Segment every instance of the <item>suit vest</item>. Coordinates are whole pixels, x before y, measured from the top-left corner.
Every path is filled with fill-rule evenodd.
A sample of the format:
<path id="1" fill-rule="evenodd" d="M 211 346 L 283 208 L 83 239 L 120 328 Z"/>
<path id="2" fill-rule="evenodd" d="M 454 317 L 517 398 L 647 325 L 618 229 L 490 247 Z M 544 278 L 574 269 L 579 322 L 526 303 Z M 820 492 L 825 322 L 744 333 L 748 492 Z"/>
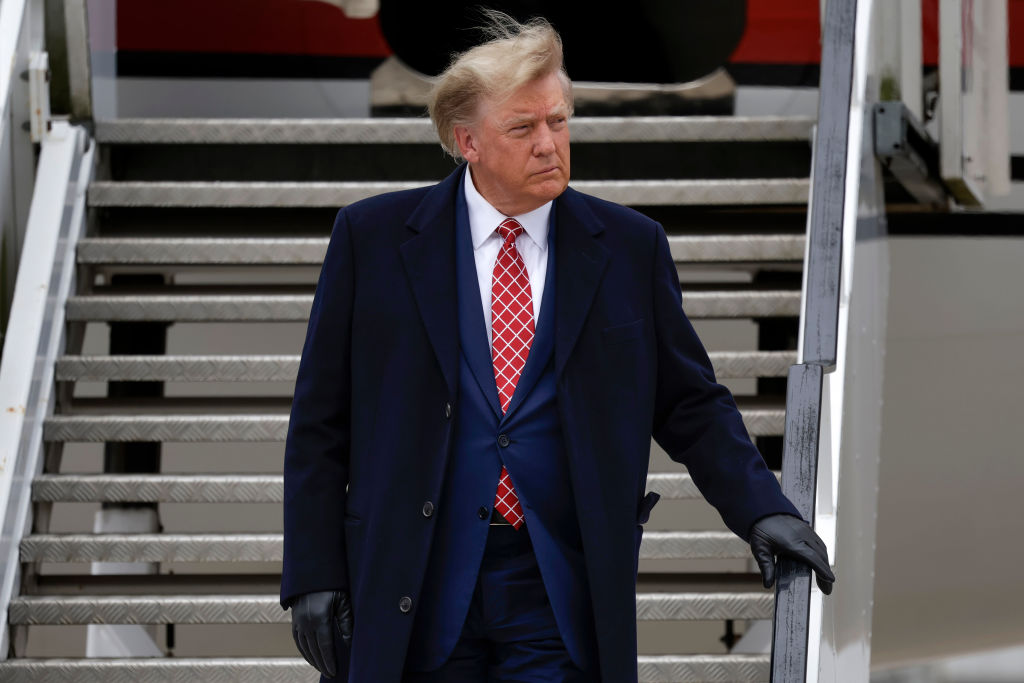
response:
<path id="1" fill-rule="evenodd" d="M 555 287 L 554 256 L 556 217 L 553 208 L 549 225 L 547 268 L 541 307 L 530 352 L 506 414 L 501 413 L 482 308 L 466 203 L 461 183 L 456 191 L 456 254 L 459 331 L 459 392 L 454 412 L 454 442 L 435 518 L 434 536 L 406 662 L 420 670 L 431 670 L 443 664 L 455 646 L 467 615 L 485 547 L 501 465 L 507 466 L 524 510 L 526 524 L 557 623 L 570 656 L 579 668 L 589 669 L 596 660 L 596 638 L 575 503 L 562 436 L 557 403 L 554 364 Z"/>

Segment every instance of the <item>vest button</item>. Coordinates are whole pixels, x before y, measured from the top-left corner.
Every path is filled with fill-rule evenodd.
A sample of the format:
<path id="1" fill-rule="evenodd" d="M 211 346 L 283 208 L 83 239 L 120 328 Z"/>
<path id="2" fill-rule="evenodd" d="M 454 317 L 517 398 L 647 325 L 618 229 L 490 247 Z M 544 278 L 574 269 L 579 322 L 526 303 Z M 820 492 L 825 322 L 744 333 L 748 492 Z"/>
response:
<path id="1" fill-rule="evenodd" d="M 482 505 L 478 510 L 477 515 L 482 520 L 488 519 L 490 512 L 488 508 Z"/>
<path id="2" fill-rule="evenodd" d="M 444 406 L 444 414 L 446 419 L 450 419 L 452 415 L 452 406 L 450 402 L 446 402 Z"/>
<path id="3" fill-rule="evenodd" d="M 426 501 L 423 505 L 422 509 L 422 513 L 424 517 L 429 518 L 433 516 L 434 510 L 434 504 L 430 501 Z"/>
<path id="4" fill-rule="evenodd" d="M 405 596 L 400 599 L 399 604 L 399 610 L 403 613 L 407 613 L 411 611 L 412 607 L 412 600 L 409 596 Z"/>
<path id="5" fill-rule="evenodd" d="M 500 447 L 504 448 L 509 446 L 511 442 L 510 437 L 506 434 L 500 434 L 498 438 L 497 442 Z"/>

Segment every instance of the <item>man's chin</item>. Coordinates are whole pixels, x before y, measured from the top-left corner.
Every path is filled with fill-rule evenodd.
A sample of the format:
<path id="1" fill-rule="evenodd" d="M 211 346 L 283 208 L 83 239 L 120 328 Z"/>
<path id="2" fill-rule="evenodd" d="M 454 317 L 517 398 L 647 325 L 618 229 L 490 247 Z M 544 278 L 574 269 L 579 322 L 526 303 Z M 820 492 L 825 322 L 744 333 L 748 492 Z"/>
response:
<path id="1" fill-rule="evenodd" d="M 539 197 L 543 197 L 545 201 L 553 200 L 564 192 L 568 185 L 568 179 L 559 173 L 557 176 L 546 179 L 535 185 L 535 195 Z"/>

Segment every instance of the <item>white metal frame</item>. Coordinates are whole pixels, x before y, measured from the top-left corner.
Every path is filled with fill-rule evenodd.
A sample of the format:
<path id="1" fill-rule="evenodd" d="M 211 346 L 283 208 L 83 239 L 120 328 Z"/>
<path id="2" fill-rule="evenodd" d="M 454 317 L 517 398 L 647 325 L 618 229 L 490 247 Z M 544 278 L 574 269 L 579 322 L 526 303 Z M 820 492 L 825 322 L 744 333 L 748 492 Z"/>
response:
<path id="1" fill-rule="evenodd" d="M 1004 194 L 1009 191 L 1009 147 L 1007 60 L 1007 0 L 939 0 L 940 173 L 961 206 L 982 206 L 991 195 Z"/>
<path id="2" fill-rule="evenodd" d="M 19 543 L 31 524 L 31 482 L 42 466 L 42 432 L 44 420 L 53 412 L 55 398 L 53 376 L 55 359 L 64 351 L 64 304 L 74 285 L 76 245 L 86 226 L 86 189 L 93 175 L 95 146 L 83 128 L 56 120 L 42 142 L 36 186 L 33 195 L 8 328 L 17 332 L 6 337 L 0 364 L 0 660 L 7 657 L 9 639 L 7 609 L 19 581 Z"/>
<path id="3" fill-rule="evenodd" d="M 22 31 L 23 21 L 29 4 L 28 0 L 4 0 L 0 5 L 0 96 L 2 100 L 0 107 L 0 138 L 9 119 L 9 105 L 12 83 L 15 77 L 15 71 L 18 65 L 16 54 Z"/>
<path id="4" fill-rule="evenodd" d="M 33 145 L 28 132 L 22 129 L 21 124 L 29 120 L 30 107 L 30 86 L 21 76 L 28 69 L 31 52 L 43 49 L 44 37 L 43 26 L 44 0 L 3 0 L 0 4 L 0 223 L 3 227 L 0 237 L 6 251 L 0 267 L 0 329 L 3 325 L 2 317 L 7 314 L 13 292 L 18 255 L 21 249 L 34 182 L 35 160 Z"/>

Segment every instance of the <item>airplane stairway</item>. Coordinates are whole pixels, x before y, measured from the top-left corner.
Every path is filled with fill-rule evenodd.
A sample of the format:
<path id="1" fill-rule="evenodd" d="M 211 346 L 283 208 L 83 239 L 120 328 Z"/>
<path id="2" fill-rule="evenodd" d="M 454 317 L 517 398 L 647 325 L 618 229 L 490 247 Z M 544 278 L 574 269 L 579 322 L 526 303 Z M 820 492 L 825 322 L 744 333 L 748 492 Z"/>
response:
<path id="1" fill-rule="evenodd" d="M 20 545 L 23 584 L 9 611 L 14 656 L 0 664 L 0 680 L 11 683 L 76 681 L 314 681 L 316 672 L 295 654 L 285 613 L 276 602 L 281 558 L 282 461 L 291 392 L 319 267 L 337 207 L 380 192 L 431 183 L 451 171 L 428 122 L 422 119 L 280 120 L 125 119 L 95 122 L 100 164 L 88 190 L 89 234 L 77 244 L 78 289 L 67 302 L 67 351 L 57 362 L 58 411 L 45 423 L 46 469 L 33 483 L 34 527 Z M 773 470 L 780 467 L 787 368 L 795 362 L 813 120 L 804 118 L 608 118 L 578 118 L 571 123 L 573 187 L 638 208 L 664 224 L 680 271 L 684 307 L 709 349 L 718 378 L 733 389 L 747 425 Z M 754 622 L 772 618 L 773 594 L 763 589 L 745 543 L 728 532 L 683 470 L 654 447 L 648 488 L 663 495 L 644 533 L 637 597 L 641 681 L 768 681 L 767 641 L 743 636 Z M 151 638 L 149 655 L 85 657 L 85 631 L 94 645 L 110 635 L 103 625 L 135 625 L 130 638 Z"/>

